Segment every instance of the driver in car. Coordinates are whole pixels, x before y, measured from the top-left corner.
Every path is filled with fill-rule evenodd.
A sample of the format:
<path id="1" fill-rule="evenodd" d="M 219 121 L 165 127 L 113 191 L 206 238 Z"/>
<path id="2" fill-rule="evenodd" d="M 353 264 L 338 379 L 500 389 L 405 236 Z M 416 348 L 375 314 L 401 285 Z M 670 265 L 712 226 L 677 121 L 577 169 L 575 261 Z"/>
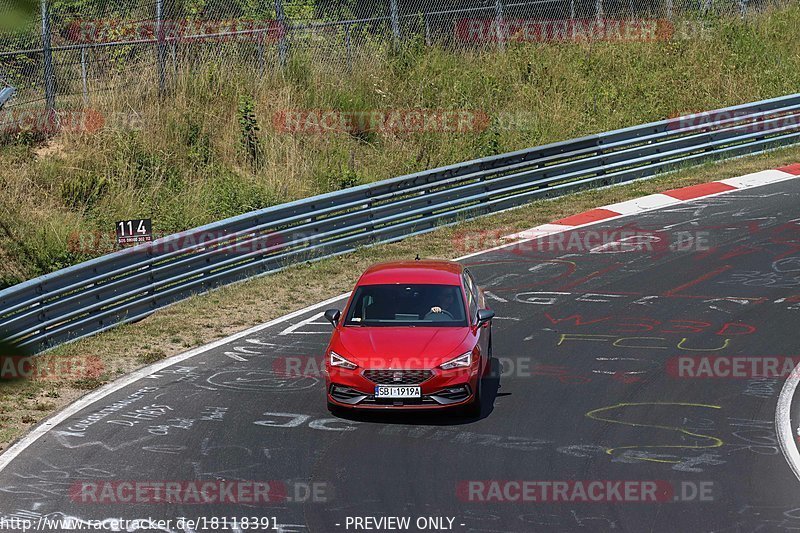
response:
<path id="1" fill-rule="evenodd" d="M 438 298 L 437 299 L 440 303 L 440 305 L 435 305 L 431 307 L 430 313 L 434 313 L 438 314 L 444 311 L 455 317 L 454 312 L 457 314 L 452 306 L 455 304 L 454 291 L 447 288 L 441 290 Z"/>

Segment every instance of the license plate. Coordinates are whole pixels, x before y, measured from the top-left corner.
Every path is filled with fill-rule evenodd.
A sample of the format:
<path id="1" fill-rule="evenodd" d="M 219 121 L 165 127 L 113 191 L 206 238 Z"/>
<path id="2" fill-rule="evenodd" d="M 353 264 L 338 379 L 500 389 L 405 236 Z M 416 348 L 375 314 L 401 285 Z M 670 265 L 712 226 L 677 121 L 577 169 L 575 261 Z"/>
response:
<path id="1" fill-rule="evenodd" d="M 421 398 L 421 386 L 375 386 L 375 398 Z"/>

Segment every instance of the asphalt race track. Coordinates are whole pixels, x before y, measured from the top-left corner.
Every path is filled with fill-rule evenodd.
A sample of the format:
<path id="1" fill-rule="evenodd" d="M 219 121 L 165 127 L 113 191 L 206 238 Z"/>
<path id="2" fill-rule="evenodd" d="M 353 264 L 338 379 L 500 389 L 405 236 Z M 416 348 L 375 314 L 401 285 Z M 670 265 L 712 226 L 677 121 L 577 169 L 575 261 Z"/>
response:
<path id="1" fill-rule="evenodd" d="M 408 415 L 392 413 L 334 418 L 327 412 L 319 366 L 330 331 L 318 308 L 181 361 L 115 391 L 57 425 L 22 452 L 0 472 L 0 510 L 5 518 L 76 517 L 82 519 L 274 516 L 282 531 L 355 531 L 353 517 L 410 516 L 412 532 L 419 517 L 453 518 L 452 531 L 509 532 L 554 531 L 786 531 L 800 528 L 800 485 L 779 446 L 775 422 L 776 406 L 784 379 L 695 375 L 700 359 L 800 355 L 800 179 L 777 184 L 734 192 L 588 226 L 566 234 L 504 248 L 466 259 L 497 314 L 493 324 L 495 375 L 485 383 L 484 413 L 478 421 L 439 413 Z M 265 480 L 286 498 L 270 503 L 205 504 L 135 501 L 84 502 L 75 491 L 76 484 L 137 480 L 182 482 L 194 480 Z M 659 502 L 607 498 L 603 501 L 515 501 L 508 481 L 596 480 L 654 481 L 659 489 Z M 625 230 L 638 235 L 621 243 L 603 245 L 602 238 Z M 164 531 L 190 531 L 173 525 Z"/>

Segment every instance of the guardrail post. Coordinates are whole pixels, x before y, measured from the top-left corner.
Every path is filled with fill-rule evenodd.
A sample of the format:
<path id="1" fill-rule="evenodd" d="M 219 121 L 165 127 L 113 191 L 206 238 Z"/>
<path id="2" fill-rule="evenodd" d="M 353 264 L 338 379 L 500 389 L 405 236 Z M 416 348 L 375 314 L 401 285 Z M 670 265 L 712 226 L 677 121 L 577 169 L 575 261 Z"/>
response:
<path id="1" fill-rule="evenodd" d="M 53 118 L 55 105 L 55 75 L 52 52 L 51 39 L 51 33 L 49 16 L 49 10 L 47 0 L 40 0 L 42 41 L 44 68 L 44 82 L 46 106 L 48 118 Z"/>

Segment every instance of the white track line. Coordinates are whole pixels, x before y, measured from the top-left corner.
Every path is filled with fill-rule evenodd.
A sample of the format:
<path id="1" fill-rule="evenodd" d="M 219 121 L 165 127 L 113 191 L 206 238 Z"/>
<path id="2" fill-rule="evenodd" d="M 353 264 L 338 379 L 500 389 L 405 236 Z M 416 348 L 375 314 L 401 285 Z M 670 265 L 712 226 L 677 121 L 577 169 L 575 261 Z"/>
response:
<path id="1" fill-rule="evenodd" d="M 798 480 L 800 480 L 800 457 L 791 426 L 791 405 L 793 396 L 800 380 L 800 364 L 798 364 L 786 381 L 783 386 L 778 399 L 775 418 L 776 431 L 780 446 L 784 456 Z"/>

